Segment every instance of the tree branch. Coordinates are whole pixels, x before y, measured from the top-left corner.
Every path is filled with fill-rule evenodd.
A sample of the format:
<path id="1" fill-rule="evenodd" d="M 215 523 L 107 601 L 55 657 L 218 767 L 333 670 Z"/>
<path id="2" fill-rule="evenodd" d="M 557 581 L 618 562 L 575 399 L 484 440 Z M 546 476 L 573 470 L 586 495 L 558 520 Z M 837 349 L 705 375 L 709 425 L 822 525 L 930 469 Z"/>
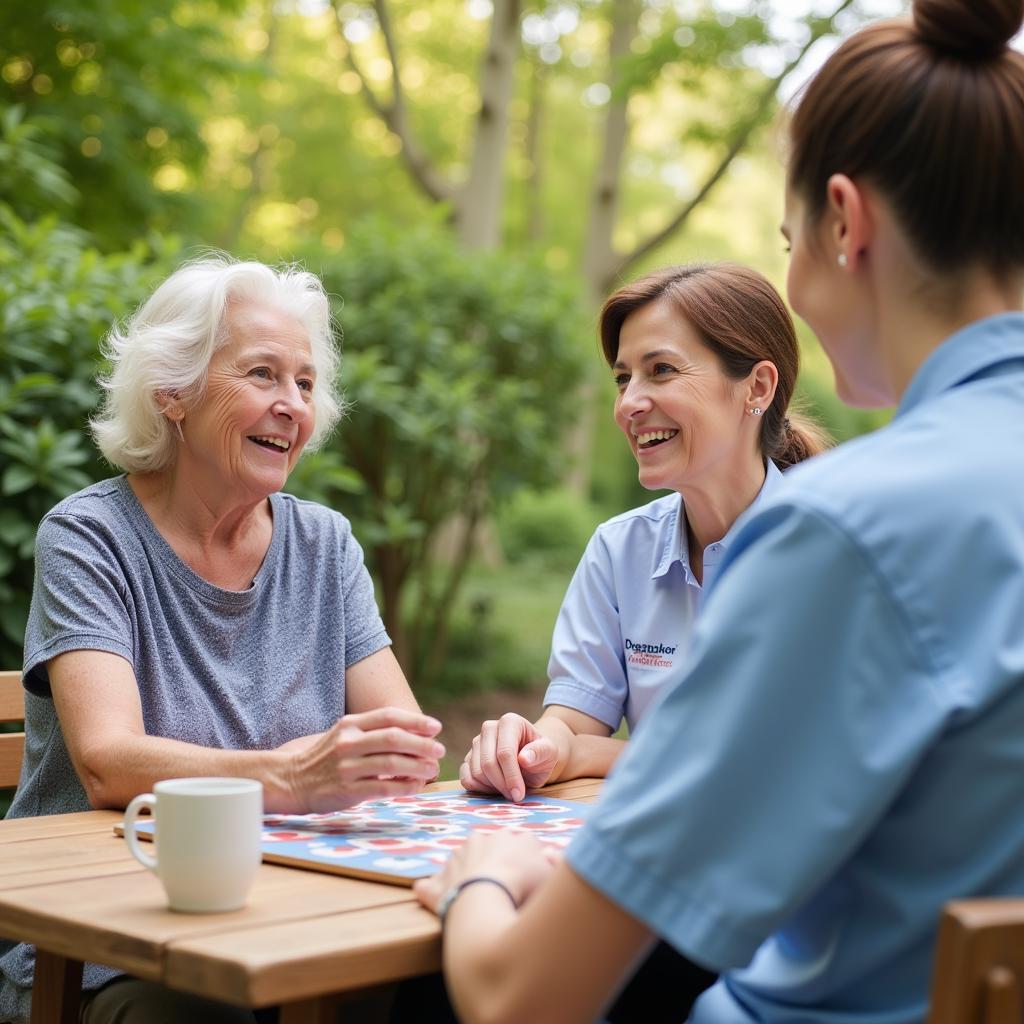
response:
<path id="1" fill-rule="evenodd" d="M 436 202 L 451 201 L 455 190 L 451 183 L 436 171 L 416 140 L 409 124 L 401 80 L 396 44 L 386 0 L 374 0 L 374 6 L 391 65 L 392 102 L 387 103 L 375 92 L 357 60 L 352 45 L 346 41 L 346 63 L 359 79 L 361 90 L 370 108 L 400 141 L 402 158 L 411 176 L 428 198 Z M 340 10 L 340 0 L 332 0 L 336 26 L 343 36 L 345 19 Z"/>
<path id="2" fill-rule="evenodd" d="M 682 227 L 693 212 L 705 199 L 728 169 L 734 159 L 745 146 L 751 134 L 760 124 L 778 89 L 801 62 L 814 43 L 833 27 L 835 18 L 855 1 L 843 0 L 829 17 L 817 26 L 799 52 L 762 90 L 751 113 L 736 129 L 724 155 L 705 180 L 694 197 L 682 206 L 665 226 L 640 243 L 630 252 L 622 257 L 603 285 L 605 291 L 632 266 L 657 248 Z"/>

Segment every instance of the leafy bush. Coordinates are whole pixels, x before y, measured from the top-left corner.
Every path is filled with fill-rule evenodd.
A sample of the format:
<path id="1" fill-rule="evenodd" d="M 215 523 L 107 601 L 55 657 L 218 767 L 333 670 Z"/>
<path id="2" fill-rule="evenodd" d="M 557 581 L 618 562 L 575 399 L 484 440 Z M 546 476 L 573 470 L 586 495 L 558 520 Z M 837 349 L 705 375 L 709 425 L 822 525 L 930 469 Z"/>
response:
<path id="1" fill-rule="evenodd" d="M 499 534 L 505 556 L 511 561 L 520 562 L 539 561 L 558 569 L 570 571 L 575 567 L 600 517 L 585 500 L 565 490 L 553 489 L 542 492 L 524 490 L 514 496 L 498 515 Z"/>
<path id="2" fill-rule="evenodd" d="M 22 105 L 4 107 L 0 103 L 0 202 L 4 202 L 20 215 L 31 217 L 35 211 L 49 209 L 68 210 L 79 198 L 79 193 L 71 183 L 69 174 L 58 162 L 60 154 L 54 138 L 43 129 L 54 127 L 45 119 L 27 120 Z"/>
<path id="3" fill-rule="evenodd" d="M 321 268 L 328 288 L 340 297 L 337 310 L 346 340 L 341 379 L 353 409 L 328 449 L 316 458 L 335 475 L 346 465 L 357 474 L 361 487 L 354 493 L 344 472 L 335 487 L 325 487 L 317 472 L 306 477 L 319 496 L 350 514 L 378 580 L 384 618 L 406 670 L 423 683 L 437 677 L 444 659 L 452 610 L 482 524 L 501 503 L 523 486 L 541 488 L 555 481 L 566 468 L 559 440 L 573 418 L 573 390 L 581 372 L 577 341 L 582 325 L 576 296 L 539 264 L 498 255 L 462 251 L 446 231 L 428 226 L 409 229 L 372 221 L 353 231 L 340 255 Z"/>
<path id="4" fill-rule="evenodd" d="M 801 407 L 823 424 L 837 443 L 845 441 L 876 429 L 888 422 L 891 417 L 890 410 L 864 409 L 848 406 L 837 396 L 831 384 L 809 373 L 803 373 L 799 381 L 796 395 Z"/>
<path id="5" fill-rule="evenodd" d="M 0 667 L 19 665 L 33 578 L 33 549 L 36 526 L 45 512 L 69 493 L 110 474 L 91 441 L 86 424 L 99 399 L 95 382 L 99 342 L 115 318 L 125 315 L 152 286 L 162 263 L 143 247 L 117 255 L 102 255 L 90 246 L 86 235 L 51 216 L 29 225 L 8 206 L 0 202 L 0 498 Z"/>
<path id="6" fill-rule="evenodd" d="M 205 147 L 199 128 L 218 87 L 256 83 L 255 62 L 237 57 L 235 13 L 244 9 L 241 0 L 208 0 L 202 5 L 179 0 L 154 4 L 116 0 L 40 0 L 32 3 L 4 3 L 0 8 L 0 112 L 15 107 L 46 132 L 45 146 L 54 163 L 77 187 L 59 197 L 72 208 L 66 219 L 86 228 L 103 248 L 123 250 L 137 237 L 140 223 L 154 230 L 179 229 L 186 215 L 196 208 L 192 190 L 158 187 L 159 172 L 166 167 L 186 179 L 202 170 Z M 26 201 L 39 210 L 31 195 L 6 199 L 24 217 Z M 32 194 L 43 190 L 47 183 L 34 171 L 28 180 Z M 0 152 L 0 179 L 7 159 Z"/>
<path id="7" fill-rule="evenodd" d="M 475 565 L 469 572 L 452 617 L 451 638 L 442 675 L 431 683 L 429 700 L 444 699 L 492 690 L 531 690 L 545 686 L 553 627 L 571 575 L 571 569 L 561 569 L 537 560 L 490 566 Z"/>

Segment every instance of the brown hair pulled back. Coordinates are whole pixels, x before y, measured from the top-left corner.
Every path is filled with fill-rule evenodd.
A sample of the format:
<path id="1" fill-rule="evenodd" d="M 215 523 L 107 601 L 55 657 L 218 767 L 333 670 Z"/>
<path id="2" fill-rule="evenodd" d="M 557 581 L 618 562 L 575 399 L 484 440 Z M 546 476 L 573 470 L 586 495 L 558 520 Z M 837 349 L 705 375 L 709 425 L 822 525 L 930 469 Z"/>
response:
<path id="1" fill-rule="evenodd" d="M 1024 19 L 1024 0 L 915 0 L 912 19 L 881 22 L 858 31 L 837 49 L 805 90 L 791 123 L 790 186 L 802 197 L 812 223 L 825 209 L 827 180 L 834 172 L 865 180 L 886 196 L 920 258 L 938 274 L 976 265 L 1000 274 L 1024 265 L 1024 56 L 1006 46 Z"/>
<path id="2" fill-rule="evenodd" d="M 667 298 L 696 330 L 719 361 L 726 376 L 738 381 L 748 376 L 756 363 L 768 359 L 778 368 L 778 383 L 774 399 L 761 418 L 760 443 L 762 454 L 785 469 L 829 447 L 830 441 L 824 431 L 809 419 L 788 410 L 799 370 L 799 352 L 792 320 L 780 296 L 766 279 L 750 268 L 728 263 L 668 267 L 647 275 L 619 289 L 606 300 L 601 312 L 599 329 L 603 353 L 610 367 L 617 359 L 621 329 L 628 315 L 658 299 Z"/>

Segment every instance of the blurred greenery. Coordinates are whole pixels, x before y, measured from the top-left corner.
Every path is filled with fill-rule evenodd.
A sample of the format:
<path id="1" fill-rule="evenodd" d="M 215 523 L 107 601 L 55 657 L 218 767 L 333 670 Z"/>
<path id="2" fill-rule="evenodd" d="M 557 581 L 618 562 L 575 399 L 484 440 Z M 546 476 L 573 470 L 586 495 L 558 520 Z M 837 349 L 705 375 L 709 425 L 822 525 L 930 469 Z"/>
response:
<path id="1" fill-rule="evenodd" d="M 442 699 L 492 689 L 508 690 L 538 688 L 547 683 L 546 671 L 554 623 L 570 574 L 535 559 L 488 568 L 478 565 L 471 569 L 455 609 L 446 670 L 431 689 L 431 695 Z"/>
<path id="2" fill-rule="evenodd" d="M 166 247 L 159 254 L 141 245 L 126 253 L 104 255 L 91 246 L 87 235 L 49 215 L 29 224 L 0 201 L 0 497 L 0 665 L 18 665 L 33 576 L 33 547 L 36 526 L 44 513 L 64 496 L 109 473 L 90 440 L 86 424 L 99 399 L 94 379 L 98 366 L 97 343 L 116 317 L 125 315 L 144 295 L 171 260 Z"/>
<path id="3" fill-rule="evenodd" d="M 410 148 L 365 95 L 369 85 L 383 108 L 394 99 L 391 56 L 369 1 L 255 0 L 44 0 L 0 5 L 0 667 L 17 664 L 31 583 L 34 527 L 48 507 L 86 482 L 108 474 L 87 436 L 101 337 L 186 253 L 217 246 L 273 263 L 295 260 L 324 275 L 346 338 L 341 382 L 354 407 L 328 447 L 301 460 L 289 485 L 350 515 L 368 554 L 395 642 L 416 681 L 442 692 L 535 681 L 543 673 L 553 611 L 594 522 L 654 497 L 637 485 L 635 463 L 611 419 L 611 389 L 593 337 L 593 279 L 586 276 L 599 159 L 615 100 L 628 96 L 629 125 L 616 190 L 615 251 L 634 252 L 695 197 L 750 115 L 751 101 L 824 22 L 790 15 L 766 0 L 745 8 L 716 0 L 636 0 L 634 33 L 624 57 L 610 61 L 611 15 L 623 6 L 604 0 L 524 0 L 520 45 L 508 114 L 501 240 L 493 252 L 464 252 L 446 229 L 454 200 L 430 201 L 409 172 Z M 477 83 L 489 26 L 487 2 L 391 0 L 390 8 L 407 128 L 422 157 L 454 191 L 470 176 L 481 97 Z M 785 265 L 779 238 L 783 179 L 769 103 L 737 157 L 678 233 L 628 267 L 628 277 L 668 262 L 730 258 L 754 264 L 781 285 Z M 800 395 L 842 439 L 879 425 L 885 415 L 847 409 L 835 397 L 826 360 L 806 333 Z M 465 541 L 474 534 L 494 563 L 484 568 Z M 582 423 L 590 448 L 574 451 L 566 437 Z"/>
<path id="4" fill-rule="evenodd" d="M 566 581 L 575 568 L 600 517 L 590 502 L 580 500 L 579 496 L 560 487 L 543 491 L 521 490 L 500 510 L 497 521 L 502 550 L 508 565 L 523 564 L 548 567 L 564 574 Z"/>
<path id="5" fill-rule="evenodd" d="M 75 190 L 58 195 L 63 207 L 70 207 L 74 223 L 87 229 L 104 248 L 128 247 L 137 238 L 140 223 L 152 230 L 169 230 L 193 209 L 192 197 L 180 184 L 199 171 L 207 151 L 199 130 L 215 82 L 241 78 L 249 63 L 238 55 L 230 35 L 231 15 L 241 10 L 242 0 L 205 0 L 193 3 L 150 3 L 143 0 L 40 0 L 0 5 L 0 116 L 12 107 L 22 107 L 38 127 L 45 127 L 47 149 Z M 37 172 L 31 176 L 37 187 L 46 187 Z M 0 169 L 8 164 L 0 152 Z"/>
<path id="6" fill-rule="evenodd" d="M 318 454 L 315 474 L 307 466 L 293 486 L 347 512 L 353 520 L 379 584 L 382 612 L 400 661 L 415 680 L 430 686 L 439 679 L 445 662 L 452 609 L 473 554 L 476 535 L 496 507 L 524 486 L 541 487 L 557 481 L 561 465 L 556 439 L 582 373 L 576 340 L 582 319 L 576 294 L 535 260 L 467 252 L 445 231 L 426 222 L 413 229 L 400 229 L 381 221 L 369 221 L 354 230 L 341 255 L 323 260 L 319 268 L 328 290 L 339 296 L 337 315 L 346 337 L 342 379 L 353 409 L 326 451 Z"/>

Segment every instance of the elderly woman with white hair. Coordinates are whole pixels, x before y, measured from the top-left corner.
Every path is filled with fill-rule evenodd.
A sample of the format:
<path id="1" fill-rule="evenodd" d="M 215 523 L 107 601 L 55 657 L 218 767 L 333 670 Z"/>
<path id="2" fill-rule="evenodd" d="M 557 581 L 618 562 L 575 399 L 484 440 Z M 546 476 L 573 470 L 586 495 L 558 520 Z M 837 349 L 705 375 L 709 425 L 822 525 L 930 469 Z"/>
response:
<path id="1" fill-rule="evenodd" d="M 104 457 L 127 472 L 71 495 L 46 515 L 38 530 L 34 592 L 25 641 L 26 761 L 11 817 L 120 807 L 164 777 L 241 776 L 262 781 L 267 811 L 309 813 L 417 791 L 438 772 L 440 722 L 421 714 L 383 628 L 361 550 L 346 519 L 336 511 L 281 493 L 302 451 L 324 440 L 342 411 L 334 385 L 337 367 L 327 296 L 313 274 L 215 258 L 190 263 L 167 279 L 107 345 L 113 371 L 102 381 L 107 401 L 92 430 Z M 87 964 L 84 987 L 102 992 L 87 1002 L 83 1021 L 143 1020 L 154 986 Z M 0 1020 L 28 1015 L 33 963 L 31 948 L 17 945 L 0 958 Z M 173 1001 L 181 998 L 180 1019 L 252 1020 L 249 1013 L 160 990 L 161 1020 L 175 1020 Z"/>

